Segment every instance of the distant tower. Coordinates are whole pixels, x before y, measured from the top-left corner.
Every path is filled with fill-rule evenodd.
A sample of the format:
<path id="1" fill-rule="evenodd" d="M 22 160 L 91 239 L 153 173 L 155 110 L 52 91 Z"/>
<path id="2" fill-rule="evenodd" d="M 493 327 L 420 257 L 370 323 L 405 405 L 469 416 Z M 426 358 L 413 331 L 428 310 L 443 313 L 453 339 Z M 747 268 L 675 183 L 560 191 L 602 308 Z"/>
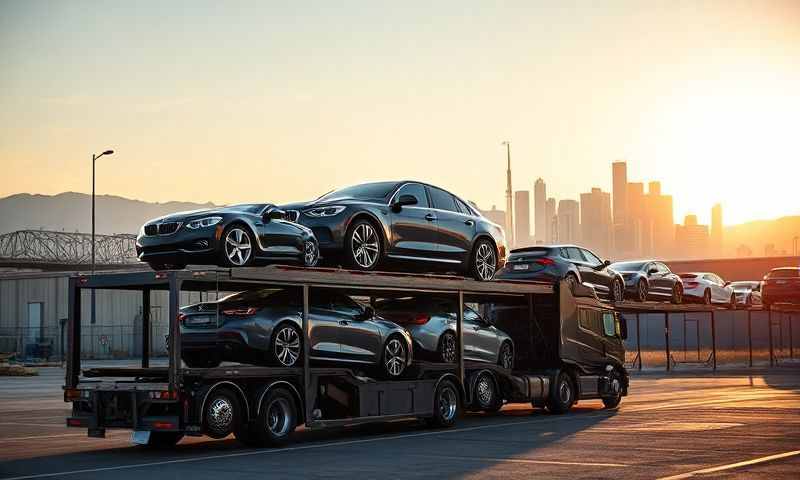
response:
<path id="1" fill-rule="evenodd" d="M 711 251 L 712 256 L 721 256 L 722 252 L 723 235 L 722 214 L 722 205 L 718 203 L 712 207 L 711 214 L 711 223 L 710 240 L 712 252 Z"/>
<path id="2" fill-rule="evenodd" d="M 513 223 L 513 211 L 512 188 L 512 182 L 510 160 L 510 142 L 505 140 L 502 144 L 506 146 L 507 154 L 507 171 L 506 206 L 505 219 L 506 217 L 505 228 L 506 234 L 509 245 L 514 245 L 515 243 Z"/>
<path id="3" fill-rule="evenodd" d="M 515 241 L 514 247 L 517 248 L 528 246 L 530 239 L 530 200 L 528 191 L 515 191 L 514 202 L 516 206 L 515 211 L 515 231 L 514 235 Z"/>
<path id="4" fill-rule="evenodd" d="M 612 163 L 613 190 L 612 188 L 613 214 L 613 223 L 618 225 L 627 223 L 627 218 L 628 214 L 627 209 L 628 205 L 627 198 L 627 166 L 625 160 Z"/>
<path id="5" fill-rule="evenodd" d="M 544 243 L 548 242 L 548 238 L 547 234 L 548 230 L 548 226 L 550 219 L 547 218 L 546 205 L 547 201 L 546 190 L 546 185 L 543 179 L 539 178 L 535 181 L 534 188 L 534 206 L 535 228 L 535 243 Z"/>
<path id="6" fill-rule="evenodd" d="M 546 201 L 545 211 L 546 227 L 546 235 L 544 243 L 557 243 L 558 239 L 556 202 L 555 198 L 548 198 Z"/>

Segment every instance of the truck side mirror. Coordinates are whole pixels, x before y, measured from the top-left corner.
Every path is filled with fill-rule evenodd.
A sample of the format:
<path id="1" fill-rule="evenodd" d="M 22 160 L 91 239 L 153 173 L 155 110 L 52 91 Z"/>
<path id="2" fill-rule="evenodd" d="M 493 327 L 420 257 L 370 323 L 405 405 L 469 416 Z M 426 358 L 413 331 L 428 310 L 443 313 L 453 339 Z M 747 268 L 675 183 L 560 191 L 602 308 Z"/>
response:
<path id="1" fill-rule="evenodd" d="M 618 315 L 620 330 L 620 338 L 625 341 L 628 337 L 627 325 L 627 321 L 626 318 L 620 315 L 619 317 Z"/>

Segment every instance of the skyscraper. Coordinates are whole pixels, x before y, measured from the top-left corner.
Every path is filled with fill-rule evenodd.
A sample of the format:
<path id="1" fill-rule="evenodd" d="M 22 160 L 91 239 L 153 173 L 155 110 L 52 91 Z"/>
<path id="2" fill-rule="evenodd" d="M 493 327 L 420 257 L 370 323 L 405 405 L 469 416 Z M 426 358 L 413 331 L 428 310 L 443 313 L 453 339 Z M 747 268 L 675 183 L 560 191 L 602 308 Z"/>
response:
<path id="1" fill-rule="evenodd" d="M 510 160 L 510 142 L 506 141 L 502 144 L 506 146 L 507 152 L 507 177 L 506 200 L 507 201 L 506 208 L 505 223 L 504 227 L 509 245 L 514 245 L 513 216 L 512 189 L 512 182 Z"/>
<path id="2" fill-rule="evenodd" d="M 640 182 L 627 183 L 628 212 L 631 240 L 631 256 L 636 256 L 649 255 L 652 251 L 652 232 L 650 219 L 645 215 L 644 184 Z"/>
<path id="3" fill-rule="evenodd" d="M 578 243 L 580 240 L 580 207 L 578 202 L 574 200 L 559 200 L 557 212 L 558 220 L 558 234 L 557 243 Z"/>
<path id="4" fill-rule="evenodd" d="M 540 177 L 535 181 L 534 188 L 535 240 L 536 243 L 545 243 L 547 240 L 547 229 L 548 221 L 546 217 L 546 186 L 544 181 Z"/>
<path id="5" fill-rule="evenodd" d="M 515 219 L 514 247 L 518 248 L 530 245 L 530 199 L 529 190 L 515 192 L 514 201 L 516 206 L 515 213 Z"/>
<path id="6" fill-rule="evenodd" d="M 557 243 L 558 233 L 557 227 L 558 221 L 556 211 L 556 200 L 553 198 L 548 198 L 545 207 L 546 231 L 544 243 Z"/>
<path id="7" fill-rule="evenodd" d="M 680 258 L 690 259 L 693 258 L 702 258 L 706 257 L 707 253 L 709 237 L 708 225 L 699 225 L 697 219 L 696 215 L 686 215 L 683 225 L 676 225 L 676 254 Z"/>
<path id="8" fill-rule="evenodd" d="M 674 253 L 675 241 L 675 226 L 673 212 L 673 203 L 672 196 L 666 195 L 662 195 L 660 182 L 655 181 L 648 183 L 648 193 L 645 199 L 646 217 L 652 221 L 652 254 L 662 257 L 666 257 L 670 256 Z"/>
<path id="9" fill-rule="evenodd" d="M 627 184 L 627 166 L 625 161 L 612 162 L 612 170 L 613 186 L 612 190 L 613 212 L 613 220 L 615 225 L 620 224 L 626 224 L 628 215 Z"/>
<path id="10" fill-rule="evenodd" d="M 478 207 L 474 202 L 468 202 L 472 205 L 479 210 L 481 214 L 489 220 L 498 225 L 503 226 L 505 222 L 505 211 L 496 209 L 496 205 L 492 205 L 491 210 L 483 210 Z"/>
<path id="11" fill-rule="evenodd" d="M 610 193 L 604 192 L 599 188 L 592 188 L 591 192 L 581 194 L 580 206 L 581 220 L 581 242 L 601 256 L 608 256 L 610 248 L 612 217 Z"/>
<path id="12" fill-rule="evenodd" d="M 711 214 L 711 221 L 710 242 L 711 250 L 709 253 L 713 256 L 722 256 L 723 240 L 722 205 L 718 203 L 712 207 Z"/>

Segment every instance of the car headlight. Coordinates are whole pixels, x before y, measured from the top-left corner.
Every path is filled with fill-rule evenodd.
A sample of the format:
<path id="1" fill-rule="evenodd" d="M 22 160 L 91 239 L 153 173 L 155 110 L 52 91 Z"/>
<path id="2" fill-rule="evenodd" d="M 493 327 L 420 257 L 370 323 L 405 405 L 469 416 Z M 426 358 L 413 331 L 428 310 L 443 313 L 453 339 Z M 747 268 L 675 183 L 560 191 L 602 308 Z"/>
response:
<path id="1" fill-rule="evenodd" d="M 219 223 L 222 219 L 222 217 L 215 216 L 213 217 L 207 217 L 190 221 L 191 222 L 186 223 L 186 227 L 193 230 L 207 227 L 215 225 Z"/>
<path id="2" fill-rule="evenodd" d="M 324 217 L 329 217 L 337 215 L 343 211 L 347 207 L 343 206 L 328 206 L 326 207 L 319 207 L 304 211 L 306 215 L 317 218 Z"/>

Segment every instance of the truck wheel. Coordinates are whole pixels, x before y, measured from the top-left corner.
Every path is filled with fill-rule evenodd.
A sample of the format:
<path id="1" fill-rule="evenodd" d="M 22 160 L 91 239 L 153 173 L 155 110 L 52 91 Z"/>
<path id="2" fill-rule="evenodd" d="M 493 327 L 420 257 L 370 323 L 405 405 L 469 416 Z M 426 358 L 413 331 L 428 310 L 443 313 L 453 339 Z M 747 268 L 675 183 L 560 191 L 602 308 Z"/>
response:
<path id="1" fill-rule="evenodd" d="M 174 447 L 185 435 L 181 432 L 151 431 L 149 441 L 147 445 L 148 448 L 158 449 L 162 449 Z"/>
<path id="2" fill-rule="evenodd" d="M 620 404 L 622 396 L 618 394 L 619 395 L 617 395 L 613 397 L 606 397 L 602 398 L 602 401 L 605 407 L 606 408 L 611 409 L 615 408 Z"/>
<path id="3" fill-rule="evenodd" d="M 491 413 L 499 411 L 502 407 L 503 403 L 497 390 L 495 381 L 489 373 L 485 372 L 479 375 L 475 383 L 473 395 L 474 400 L 474 405 L 480 410 Z"/>
<path id="4" fill-rule="evenodd" d="M 206 434 L 211 437 L 216 439 L 225 438 L 237 429 L 241 420 L 241 413 L 239 401 L 235 393 L 227 388 L 220 388 L 213 391 L 206 400 L 205 407 L 203 414 L 204 429 Z"/>
<path id="5" fill-rule="evenodd" d="M 247 430 L 237 435 L 237 439 L 250 446 L 277 446 L 287 441 L 296 428 L 298 420 L 294 397 L 286 388 L 275 388 L 265 397 L 261 405 L 259 415 L 254 425 L 250 426 Z"/>
<path id="6" fill-rule="evenodd" d="M 434 396 L 433 417 L 426 419 L 426 423 L 430 426 L 436 428 L 453 426 L 460 413 L 460 409 L 459 394 L 456 385 L 450 380 L 446 379 L 441 381 L 437 388 Z"/>
<path id="7" fill-rule="evenodd" d="M 550 397 L 547 402 L 547 407 L 550 412 L 556 414 L 562 414 L 568 412 L 571 408 L 575 401 L 575 388 L 571 377 L 566 371 L 560 371 L 556 378 L 556 380 L 551 386 L 550 393 Z"/>

